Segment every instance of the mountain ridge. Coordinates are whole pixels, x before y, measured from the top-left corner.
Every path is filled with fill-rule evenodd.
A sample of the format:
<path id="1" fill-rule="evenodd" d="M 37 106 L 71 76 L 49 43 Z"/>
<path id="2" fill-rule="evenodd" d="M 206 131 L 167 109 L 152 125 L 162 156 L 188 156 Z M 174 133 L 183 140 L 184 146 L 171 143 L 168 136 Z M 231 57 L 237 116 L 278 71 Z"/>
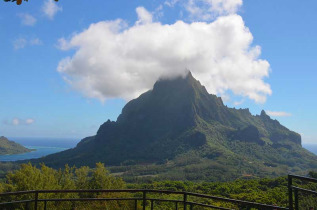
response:
<path id="1" fill-rule="evenodd" d="M 51 155 L 38 160 L 52 166 L 62 166 L 66 161 L 71 165 L 92 165 L 99 161 L 115 166 L 130 164 L 161 164 L 168 161 L 177 162 L 179 158 L 189 158 L 185 156 L 194 154 L 205 169 L 212 165 L 222 171 L 229 171 L 220 165 L 234 168 L 229 170 L 235 177 L 247 171 L 253 171 L 253 175 L 265 172 L 265 174 L 276 172 L 271 167 L 277 169 L 277 174 L 284 174 L 290 171 L 306 170 L 310 168 L 317 168 L 317 157 L 301 147 L 301 136 L 297 133 L 286 128 L 276 120 L 272 120 L 263 110 L 260 115 L 253 116 L 248 109 L 236 109 L 225 106 L 221 98 L 208 93 L 205 87 L 189 73 L 185 76 L 172 79 L 161 79 L 154 84 L 153 89 L 142 94 L 137 98 L 128 102 L 123 109 L 116 122 L 108 120 L 100 126 L 95 136 L 84 138 L 75 148 Z M 239 169 L 239 165 L 243 168 L 244 172 Z"/>

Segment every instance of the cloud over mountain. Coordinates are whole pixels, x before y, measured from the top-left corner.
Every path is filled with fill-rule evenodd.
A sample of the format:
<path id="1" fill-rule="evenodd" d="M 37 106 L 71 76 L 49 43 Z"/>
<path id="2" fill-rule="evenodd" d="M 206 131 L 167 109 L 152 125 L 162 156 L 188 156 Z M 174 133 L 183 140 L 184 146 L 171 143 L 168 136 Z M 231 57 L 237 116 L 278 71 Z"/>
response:
<path id="1" fill-rule="evenodd" d="M 179 20 L 173 24 L 163 24 L 159 22 L 152 22 L 151 13 L 140 7 L 136 9 L 139 18 L 134 25 L 130 26 L 123 20 L 101 21 L 90 25 L 89 28 L 73 36 L 68 40 L 61 38 L 59 42 L 59 48 L 63 50 L 75 49 L 74 56 L 62 59 L 58 66 L 58 70 L 66 81 L 74 88 L 86 96 L 103 100 L 111 98 L 119 98 L 132 99 L 153 86 L 154 82 L 160 77 L 171 78 L 179 75 L 183 75 L 190 69 L 194 76 L 202 82 L 210 93 L 224 95 L 228 91 L 240 96 L 247 97 L 259 103 L 265 102 L 267 96 L 271 94 L 271 88 L 264 80 L 269 74 L 269 63 L 265 60 L 260 59 L 261 47 L 252 45 L 253 37 L 250 31 L 245 25 L 241 16 L 234 14 L 219 17 L 212 22 L 197 22 L 187 23 Z"/>

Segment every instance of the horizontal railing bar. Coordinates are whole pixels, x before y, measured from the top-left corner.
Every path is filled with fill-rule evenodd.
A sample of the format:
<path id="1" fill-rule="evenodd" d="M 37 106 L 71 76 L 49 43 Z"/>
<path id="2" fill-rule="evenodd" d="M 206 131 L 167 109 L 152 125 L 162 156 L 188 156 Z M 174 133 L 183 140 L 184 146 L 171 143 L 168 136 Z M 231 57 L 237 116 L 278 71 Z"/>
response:
<path id="1" fill-rule="evenodd" d="M 294 175 L 290 174 L 289 176 L 292 178 L 300 179 L 303 180 L 317 183 L 317 179 L 303 176 Z"/>
<path id="2" fill-rule="evenodd" d="M 180 202 L 185 202 L 182 200 L 178 200 L 164 199 L 149 198 L 145 199 L 150 201 L 154 200 L 152 201 L 165 202 L 175 202 L 179 203 Z"/>
<path id="3" fill-rule="evenodd" d="M 38 199 L 38 202 L 49 202 L 56 201 L 54 202 L 63 201 L 104 201 L 129 200 L 142 200 L 144 199 L 140 197 L 137 197 L 133 198 L 67 198 L 49 199 Z M 145 200 L 147 200 L 151 201 L 151 200 L 155 201 L 168 202 L 183 202 L 182 200 L 178 200 L 162 199 L 149 198 Z M 11 201 L 13 202 L 0 203 L 0 205 L 4 205 L 18 203 L 33 202 L 36 200 L 23 200 L 21 201 Z"/>
<path id="4" fill-rule="evenodd" d="M 3 196 L 15 195 L 26 194 L 36 193 L 38 191 L 34 190 L 29 190 L 31 191 L 20 191 L 12 192 L 0 193 L 0 197 Z"/>
<path id="5" fill-rule="evenodd" d="M 91 193 L 96 192 L 110 192 L 114 193 L 119 192 L 127 192 L 134 193 L 141 192 L 154 193 L 173 194 L 184 194 L 185 192 L 174 191 L 162 190 L 140 189 L 91 189 L 89 190 L 81 189 L 79 190 L 39 190 L 36 192 L 41 193 L 83 193 L 87 192 Z"/>
<path id="6" fill-rule="evenodd" d="M 4 193 L 0 194 L 0 196 L 9 195 L 27 194 L 32 193 L 97 193 L 99 192 L 104 193 L 108 192 L 109 193 L 114 193 L 125 192 L 130 193 L 145 192 L 154 193 L 175 194 L 182 194 L 186 193 L 187 195 L 204 198 L 212 199 L 221 201 L 234 203 L 246 205 L 254 207 L 266 207 L 278 209 L 282 209 L 287 210 L 288 208 L 281 207 L 252 202 L 245 201 L 226 198 L 220 197 L 201 194 L 196 193 L 184 192 L 180 192 L 164 190 L 134 189 L 94 189 L 90 190 L 40 190 L 26 191 L 14 192 Z M 88 199 L 90 198 L 86 198 L 84 199 Z M 146 199 L 149 200 L 151 199 Z"/>
<path id="7" fill-rule="evenodd" d="M 234 210 L 232 209 L 221 207 L 215 206 L 201 203 L 191 202 L 189 201 L 185 203 L 190 204 L 191 204 L 199 206 L 207 207 L 212 208 L 223 210 Z M 148 198 L 147 200 L 151 201 L 154 200 L 152 201 L 165 202 L 173 202 L 182 203 L 185 201 L 181 200 L 176 200 L 164 199 Z"/>
<path id="8" fill-rule="evenodd" d="M 111 193 L 128 192 L 135 193 L 139 192 L 143 192 L 145 190 L 135 189 L 84 189 L 74 190 L 68 189 L 66 190 L 39 190 L 36 192 L 41 193 L 93 193 L 104 192 Z"/>
<path id="9" fill-rule="evenodd" d="M 293 189 L 297 189 L 297 190 L 309 193 L 314 194 L 316 194 L 317 196 L 317 192 L 315 191 L 310 190 L 298 187 L 292 186 Z"/>
<path id="10" fill-rule="evenodd" d="M 216 209 L 225 210 L 235 210 L 233 209 L 232 209 L 221 207 L 211 205 L 199 203 L 193 202 L 188 202 L 186 203 L 191 204 L 199 206 L 207 207 Z"/>
<path id="11" fill-rule="evenodd" d="M 88 192 L 86 193 L 109 192 L 129 192 L 133 193 L 142 192 L 145 190 L 135 189 L 84 189 L 74 190 L 68 189 L 70 190 L 38 190 L 24 191 L 8 192 L 4 193 L 0 193 L 0 198 L 1 196 L 18 195 L 23 194 L 40 193 L 84 193 Z"/>
<path id="12" fill-rule="evenodd" d="M 125 200 L 141 200 L 144 198 L 67 198 L 63 199 L 39 199 L 36 201 L 40 202 L 44 202 L 55 201 L 55 202 L 62 201 L 113 201 L 118 200 L 116 201 Z M 16 204 L 19 203 L 34 202 L 35 200 L 22 200 L 20 201 L 14 201 L 2 203 L 0 203 L 0 205 Z M 151 199 L 146 199 L 149 200 Z"/>
<path id="13" fill-rule="evenodd" d="M 38 199 L 38 202 L 53 201 L 57 202 L 60 201 L 114 201 L 131 200 L 141 200 L 144 198 L 64 198 L 60 199 Z"/>
<path id="14" fill-rule="evenodd" d="M 253 202 L 246 201 L 233 199 L 226 198 L 214 196 L 198 194 L 196 193 L 190 193 L 190 192 L 186 194 L 189 195 L 199 197 L 212 199 L 217 200 L 229 202 L 236 203 L 240 204 L 247 205 L 254 207 L 267 207 L 279 209 L 288 209 L 288 208 L 276 206 L 264 204 Z"/>
<path id="15" fill-rule="evenodd" d="M 180 191 L 174 191 L 164 190 L 160 190 L 146 189 L 147 190 L 143 190 L 141 191 L 146 191 L 148 193 L 156 193 L 171 194 L 183 194 L 188 192 Z"/>
<path id="16" fill-rule="evenodd" d="M 0 205 L 6 205 L 13 204 L 24 203 L 33 202 L 36 200 L 22 200 L 18 201 L 14 201 L 2 203 L 0 203 Z"/>

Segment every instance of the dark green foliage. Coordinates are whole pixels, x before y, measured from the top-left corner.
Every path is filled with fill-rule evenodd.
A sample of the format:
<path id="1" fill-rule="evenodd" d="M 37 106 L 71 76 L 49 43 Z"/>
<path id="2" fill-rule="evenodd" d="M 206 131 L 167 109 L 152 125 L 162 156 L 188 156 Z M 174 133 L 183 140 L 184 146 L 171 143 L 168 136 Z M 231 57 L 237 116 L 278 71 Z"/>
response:
<path id="1" fill-rule="evenodd" d="M 11 171 L 19 169 L 20 166 L 18 166 L 20 165 L 14 162 L 0 162 L 0 180 L 4 178 L 5 178 L 6 174 Z"/>
<path id="2" fill-rule="evenodd" d="M 300 135 L 284 127 L 277 121 L 272 119 L 262 110 L 261 115 L 253 116 L 248 109 L 235 109 L 226 107 L 220 98 L 207 92 L 205 88 L 189 73 L 186 77 L 182 78 L 160 80 L 156 82 L 153 89 L 126 104 L 116 122 L 108 121 L 101 125 L 95 136 L 85 138 L 73 149 L 48 156 L 34 162 L 44 162 L 50 166 L 61 167 L 66 163 L 78 166 L 86 165 L 91 166 L 100 161 L 112 166 L 122 174 L 128 180 L 142 177 L 148 179 L 198 180 L 219 181 L 231 180 L 242 177 L 247 179 L 257 177 L 286 175 L 289 171 L 302 174 L 317 168 L 317 157 L 313 154 L 302 148 Z"/>
<path id="3" fill-rule="evenodd" d="M 21 145 L 12 141 L 8 140 L 6 137 L 2 136 L 0 138 L 0 155 L 14 154 L 18 154 L 23 153 L 30 152 L 33 150 L 24 147 Z"/>
<path id="4" fill-rule="evenodd" d="M 6 179 L 0 183 L 0 192 L 6 192 L 36 190 L 44 190 L 48 189 L 52 190 L 73 189 L 148 189 L 193 192 L 197 193 L 242 200 L 282 206 L 286 207 L 288 203 L 287 177 L 280 177 L 272 179 L 267 178 L 247 180 L 240 179 L 230 182 L 198 182 L 182 181 L 151 181 L 147 183 L 136 183 L 127 185 L 121 178 L 117 178 L 109 173 L 103 164 L 97 163 L 94 169 L 86 166 L 80 168 L 70 167 L 67 165 L 62 169 L 56 170 L 48 167 L 43 164 L 38 168 L 30 164 L 21 164 L 21 168 L 7 174 Z M 47 209 L 132 209 L 134 202 L 128 201 L 114 201 L 100 202 L 97 201 L 93 202 L 48 202 Z M 131 198 L 142 197 L 142 193 L 63 193 L 57 194 L 51 193 L 45 194 L 40 192 L 39 199 L 62 198 L 85 198 L 89 197 L 94 198 Z M 243 209 L 231 203 L 199 198 L 193 196 L 189 196 L 187 201 L 200 202 L 216 206 L 229 207 L 235 209 Z M 316 198 L 309 195 L 300 194 L 300 203 L 301 209 L 306 209 L 309 207 L 316 207 L 317 203 Z M 153 198 L 183 200 L 183 195 L 152 193 L 147 193 L 147 198 Z M 0 202 L 19 200 L 33 199 L 34 195 L 30 194 L 3 197 L 5 196 L 0 196 Z M 317 191 L 317 184 L 308 183 L 304 181 L 294 180 L 293 184 L 299 187 Z M 155 202 L 155 209 L 174 209 L 174 204 L 169 202 Z M 8 209 L 24 209 L 25 205 L 15 204 Z M 43 209 L 43 203 L 39 203 L 39 209 Z M 139 208 L 141 208 L 141 202 L 139 202 Z"/>
<path id="5" fill-rule="evenodd" d="M 148 183 L 132 184 L 127 185 L 130 188 L 140 188 L 161 190 L 184 191 L 217 196 L 260 203 L 282 206 L 287 207 L 288 205 L 288 198 L 287 177 L 280 177 L 272 179 L 266 178 L 260 179 L 244 180 L 240 179 L 230 182 L 205 182 L 195 183 L 187 181 L 156 181 Z M 316 197 L 306 195 L 306 198 L 303 194 L 299 197 L 301 208 L 299 209 L 308 209 L 308 207 L 316 207 L 317 203 Z M 297 182 L 296 185 L 305 189 L 316 190 L 317 186 L 316 184 Z M 234 207 L 228 203 L 221 203 L 221 207 Z M 214 204 L 218 202 L 214 202 L 211 200 L 204 200 L 205 203 L 216 205 Z M 237 209 L 236 205 L 234 209 Z"/>

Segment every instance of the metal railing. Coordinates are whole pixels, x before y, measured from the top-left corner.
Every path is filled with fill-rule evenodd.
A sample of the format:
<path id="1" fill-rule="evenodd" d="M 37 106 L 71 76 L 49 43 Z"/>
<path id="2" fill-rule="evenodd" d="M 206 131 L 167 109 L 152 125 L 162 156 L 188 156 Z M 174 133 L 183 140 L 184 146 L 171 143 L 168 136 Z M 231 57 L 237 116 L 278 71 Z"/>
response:
<path id="1" fill-rule="evenodd" d="M 37 210 L 39 203 L 44 202 L 44 209 L 47 210 L 47 202 L 61 202 L 70 201 L 74 202 L 101 201 L 130 201 L 134 202 L 134 209 L 138 209 L 138 202 L 141 202 L 143 210 L 145 210 L 147 206 L 147 201 L 151 202 L 149 206 L 151 210 L 154 209 L 156 202 L 170 202 L 174 203 L 175 209 L 177 210 L 181 204 L 183 210 L 192 210 L 196 206 L 204 207 L 213 209 L 228 210 L 233 210 L 230 208 L 222 207 L 204 203 L 191 201 L 188 199 L 194 200 L 198 198 L 210 199 L 214 201 L 223 202 L 230 204 L 238 205 L 238 209 L 243 208 L 247 209 L 256 208 L 256 209 L 287 210 L 288 208 L 258 203 L 226 198 L 214 196 L 195 193 L 188 192 L 184 192 L 161 190 L 137 189 L 108 190 L 102 190 L 97 189 L 95 190 L 43 190 L 25 191 L 17 192 L 1 193 L 0 197 L 17 195 L 34 194 L 33 199 L 12 201 L 0 203 L 0 209 L 2 205 L 3 206 L 8 205 L 25 203 L 25 208 L 28 209 L 29 203 L 34 202 L 34 209 Z M 142 197 L 104 198 L 91 198 L 87 197 L 83 198 L 61 198 L 39 199 L 41 194 L 47 194 L 50 193 L 58 194 L 63 193 L 142 193 Z M 146 196 L 150 193 L 182 195 L 182 199 L 178 200 L 169 199 L 165 199 L 151 198 Z"/>
<path id="2" fill-rule="evenodd" d="M 17 200 L 12 200 L 8 202 L 4 202 L 0 203 L 0 208 L 7 206 L 5 205 L 24 204 L 27 210 L 30 203 L 34 203 L 34 209 L 37 210 L 40 203 L 44 203 L 44 209 L 47 210 L 47 202 L 67 202 L 65 201 L 76 202 L 101 201 L 133 201 L 133 209 L 138 209 L 138 202 L 140 202 L 143 210 L 145 210 L 148 202 L 150 203 L 149 208 L 153 210 L 156 202 L 173 202 L 176 210 L 181 206 L 185 210 L 189 209 L 191 210 L 196 206 L 204 207 L 213 209 L 228 210 L 232 208 L 229 208 L 212 205 L 212 202 L 199 202 L 196 200 L 209 199 L 215 202 L 221 202 L 236 205 L 239 209 L 243 208 L 248 209 L 252 208 L 270 210 L 299 210 L 299 203 L 298 192 L 300 191 L 317 196 L 317 192 L 311 190 L 298 187 L 293 185 L 293 181 L 294 179 L 302 181 L 317 183 L 317 179 L 294 175 L 288 175 L 288 194 L 289 208 L 259 203 L 246 201 L 227 198 L 209 195 L 187 192 L 161 190 L 139 189 L 120 189 L 112 190 L 108 189 L 78 190 L 42 190 L 24 191 L 14 192 L 0 193 L 0 198 L 2 201 L 5 196 L 20 196 L 32 194 L 33 195 L 31 199 Z M 84 193 L 88 194 L 101 193 L 107 194 L 116 193 L 131 193 L 135 196 L 127 197 L 107 197 L 103 198 L 97 197 L 87 197 L 79 196 L 75 198 L 57 198 L 59 197 L 42 199 L 40 195 L 51 194 L 65 194 L 68 193 L 77 193 L 82 195 Z M 148 196 L 150 194 L 156 194 L 179 195 L 183 199 L 166 199 L 152 198 Z"/>
<path id="3" fill-rule="evenodd" d="M 288 184 L 289 208 L 291 210 L 299 210 L 299 201 L 298 194 L 300 191 L 303 192 L 317 196 L 317 192 L 311 190 L 298 187 L 293 185 L 293 181 L 294 179 L 302 181 L 317 183 L 317 179 L 306 177 L 295 175 L 288 175 Z M 313 210 L 313 208 L 311 206 L 309 209 Z M 294 195 L 294 200 L 293 197 L 293 193 Z"/>

